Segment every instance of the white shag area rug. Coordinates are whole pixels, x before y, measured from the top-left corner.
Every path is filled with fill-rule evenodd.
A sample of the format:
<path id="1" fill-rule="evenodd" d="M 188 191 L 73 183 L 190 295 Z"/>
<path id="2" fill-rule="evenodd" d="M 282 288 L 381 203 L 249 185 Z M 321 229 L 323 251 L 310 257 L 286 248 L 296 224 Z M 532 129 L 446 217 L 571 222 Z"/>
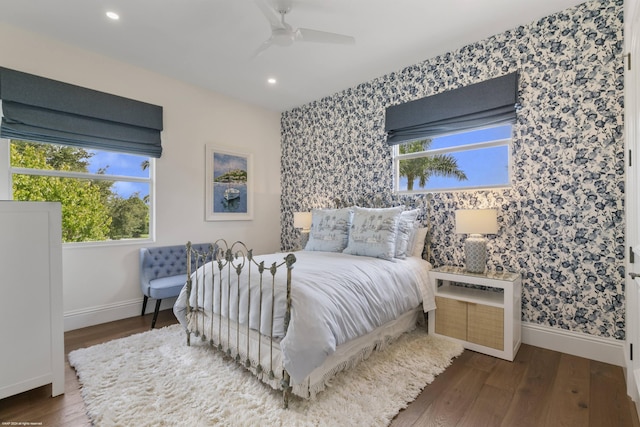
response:
<path id="1" fill-rule="evenodd" d="M 337 375 L 326 390 L 318 394 L 315 400 L 305 400 L 292 396 L 289 409 L 282 409 L 282 393 L 262 383 L 245 370 L 207 346 L 187 346 L 185 333 L 179 325 L 172 325 L 70 352 L 68 358 L 78 375 L 88 415 L 95 426 L 333 426 L 386 426 L 400 410 L 416 398 L 423 388 L 450 365 L 452 359 L 462 353 L 461 345 L 438 337 L 428 336 L 422 328 L 403 335 L 382 351 L 375 351 L 371 357 L 351 370 Z"/>

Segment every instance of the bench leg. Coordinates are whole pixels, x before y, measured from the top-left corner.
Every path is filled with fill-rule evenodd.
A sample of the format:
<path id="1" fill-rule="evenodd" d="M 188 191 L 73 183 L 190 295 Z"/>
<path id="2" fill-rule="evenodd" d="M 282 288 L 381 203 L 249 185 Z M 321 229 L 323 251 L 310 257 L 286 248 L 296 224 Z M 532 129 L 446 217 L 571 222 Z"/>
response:
<path id="1" fill-rule="evenodd" d="M 141 316 L 144 316 L 148 299 L 148 296 L 145 295 L 143 301 Z"/>
<path id="2" fill-rule="evenodd" d="M 154 314 L 151 326 L 151 329 L 153 329 L 155 325 L 159 311 L 161 300 L 162 299 L 157 299 L 156 302 Z"/>

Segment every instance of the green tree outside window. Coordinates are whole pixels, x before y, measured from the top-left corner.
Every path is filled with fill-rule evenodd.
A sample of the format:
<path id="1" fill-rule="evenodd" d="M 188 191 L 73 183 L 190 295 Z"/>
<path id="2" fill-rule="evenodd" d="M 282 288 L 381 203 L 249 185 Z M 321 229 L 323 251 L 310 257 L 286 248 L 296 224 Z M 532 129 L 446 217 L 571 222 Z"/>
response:
<path id="1" fill-rule="evenodd" d="M 415 179 L 419 179 L 419 185 L 423 189 L 430 177 L 434 176 L 453 177 L 460 181 L 468 180 L 466 174 L 458 168 L 457 161 L 453 156 L 440 154 L 410 159 L 404 159 L 399 162 L 399 175 L 407 178 L 407 190 L 412 192 Z M 428 150 L 432 141 L 433 140 L 429 139 L 402 144 L 399 147 L 399 154 L 406 154 L 420 152 Z"/>
<path id="2" fill-rule="evenodd" d="M 149 234 L 149 209 L 147 196 L 142 200 L 137 192 L 126 199 L 113 191 L 113 181 L 102 179 L 93 179 L 47 176 L 24 173 L 14 173 L 12 177 L 13 199 L 25 201 L 60 201 L 62 206 L 62 238 L 64 242 L 102 241 L 112 239 L 139 238 Z M 84 149 L 72 147 L 13 140 L 10 145 L 11 166 L 15 168 L 88 173 L 88 167 L 93 154 Z M 106 168 L 98 170 L 97 174 L 106 174 Z M 143 169 L 149 167 L 148 163 L 140 165 Z"/>

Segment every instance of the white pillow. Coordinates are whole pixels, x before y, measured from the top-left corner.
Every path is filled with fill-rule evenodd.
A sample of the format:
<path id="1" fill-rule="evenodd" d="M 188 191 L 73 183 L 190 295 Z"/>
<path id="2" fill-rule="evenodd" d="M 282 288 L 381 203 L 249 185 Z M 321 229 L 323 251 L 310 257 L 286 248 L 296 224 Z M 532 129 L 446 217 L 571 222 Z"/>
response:
<path id="1" fill-rule="evenodd" d="M 349 236 L 348 246 L 344 249 L 343 253 L 381 258 L 389 260 L 393 260 L 395 255 L 397 227 L 400 215 L 404 208 L 402 205 L 398 207 L 377 209 L 354 207 L 354 215 Z"/>
<path id="2" fill-rule="evenodd" d="M 417 257 L 421 258 L 424 250 L 426 237 L 428 232 L 428 228 L 424 227 L 416 229 L 415 235 L 413 243 L 413 248 L 409 256 Z"/>
<path id="3" fill-rule="evenodd" d="M 309 235 L 309 240 L 304 250 L 313 251 L 340 252 L 347 246 L 352 216 L 352 208 L 343 208 L 341 209 L 320 209 L 312 210 L 312 223 Z"/>
<path id="4" fill-rule="evenodd" d="M 419 209 L 412 209 L 414 210 L 404 211 L 400 214 L 397 231 L 396 240 L 395 257 L 401 259 L 405 258 L 412 253 L 413 247 L 411 245 L 416 229 L 415 222 L 419 213 Z"/>

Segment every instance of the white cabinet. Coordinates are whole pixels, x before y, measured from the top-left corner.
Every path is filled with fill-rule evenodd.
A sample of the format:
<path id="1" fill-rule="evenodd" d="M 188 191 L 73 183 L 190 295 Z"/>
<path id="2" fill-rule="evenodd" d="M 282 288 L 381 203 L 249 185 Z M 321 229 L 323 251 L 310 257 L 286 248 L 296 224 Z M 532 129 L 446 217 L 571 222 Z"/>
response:
<path id="1" fill-rule="evenodd" d="M 436 299 L 436 310 L 429 312 L 429 333 L 446 336 L 460 342 L 465 348 L 508 360 L 513 361 L 521 343 L 521 278 L 519 274 L 507 272 L 487 272 L 482 274 L 470 273 L 459 267 L 445 266 L 434 269 L 429 272 Z"/>
<path id="2" fill-rule="evenodd" d="M 0 399 L 40 386 L 52 384 L 52 396 L 64 393 L 64 346 L 62 278 L 61 209 L 60 203 L 43 202 L 0 201 L 0 340 L 2 347 L 0 354 Z"/>

